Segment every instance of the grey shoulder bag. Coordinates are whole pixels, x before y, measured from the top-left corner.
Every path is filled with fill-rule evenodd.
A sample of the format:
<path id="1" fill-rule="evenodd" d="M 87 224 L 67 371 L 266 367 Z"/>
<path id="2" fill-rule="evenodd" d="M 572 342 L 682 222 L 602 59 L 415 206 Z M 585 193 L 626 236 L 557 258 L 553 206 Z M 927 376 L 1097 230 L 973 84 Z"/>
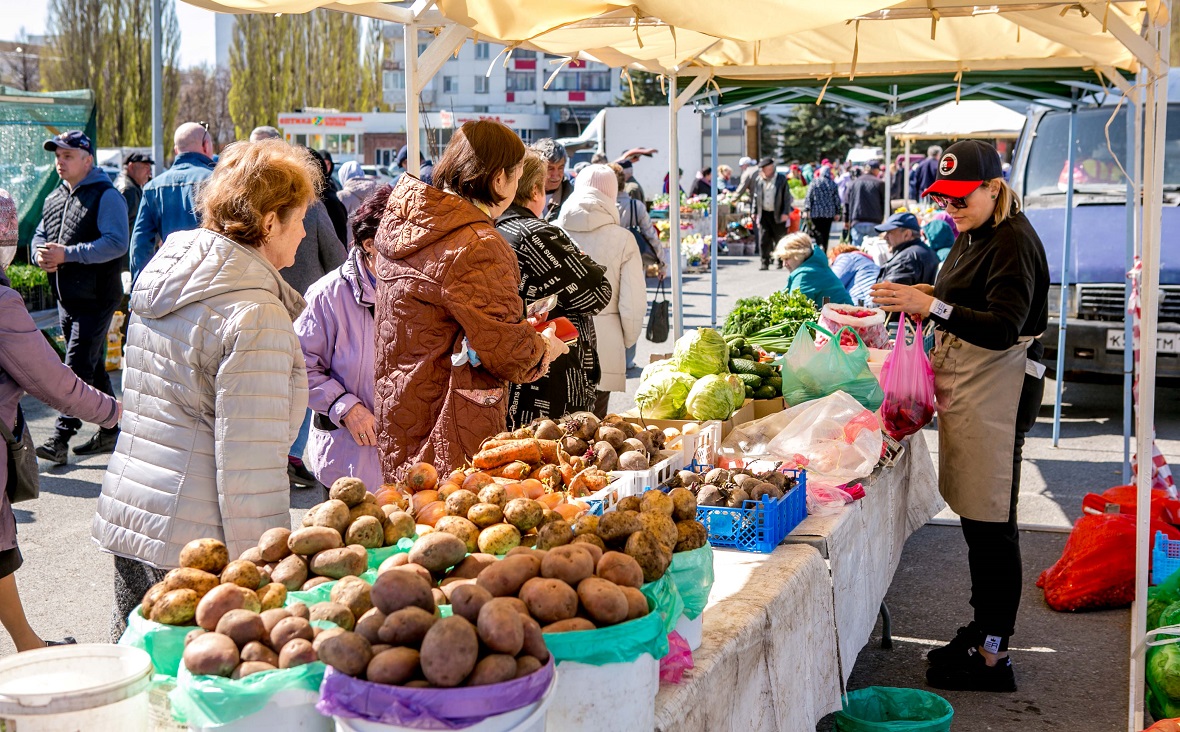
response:
<path id="1" fill-rule="evenodd" d="M 31 435 L 21 409 L 18 404 L 16 425 L 12 432 L 0 421 L 0 435 L 4 438 L 7 448 L 6 458 L 8 463 L 7 483 L 5 489 L 11 504 L 36 499 L 39 495 L 39 473 L 37 459 Z M 14 438 L 13 432 L 20 436 Z"/>

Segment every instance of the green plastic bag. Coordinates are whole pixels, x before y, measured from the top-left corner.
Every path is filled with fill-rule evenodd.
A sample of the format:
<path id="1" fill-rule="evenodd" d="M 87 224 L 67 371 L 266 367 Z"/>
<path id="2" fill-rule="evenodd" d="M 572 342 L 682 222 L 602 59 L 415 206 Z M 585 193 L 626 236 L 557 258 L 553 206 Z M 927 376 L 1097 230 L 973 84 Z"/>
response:
<path id="1" fill-rule="evenodd" d="M 868 350 L 855 330 L 847 326 L 832 334 L 814 322 L 805 322 L 800 326 L 789 349 L 782 360 L 782 392 L 788 407 L 824 397 L 839 391 L 847 392 L 868 410 L 877 411 L 884 398 L 883 388 L 868 366 Z M 844 331 L 853 335 L 859 345 L 848 353 L 838 344 Z M 827 335 L 829 341 L 817 349 L 811 330 Z"/>
<path id="2" fill-rule="evenodd" d="M 658 611 L 653 610 L 647 616 L 601 629 L 544 634 L 545 644 L 557 662 L 569 661 L 598 666 L 616 663 L 631 663 L 645 653 L 658 660 L 668 654 L 669 646 L 665 624 Z"/>
<path id="3" fill-rule="evenodd" d="M 303 690 L 317 694 L 327 666 L 319 661 L 289 669 L 262 672 L 237 680 L 214 676 L 195 676 L 182 667 L 177 679 L 177 688 L 170 693 L 174 718 L 183 723 L 198 727 L 214 727 L 231 723 L 261 711 L 276 693 L 289 690 Z"/>
<path id="4" fill-rule="evenodd" d="M 844 708 L 835 714 L 836 730 L 840 732 L 950 732 L 954 712 L 950 703 L 938 695 L 918 689 L 883 687 L 870 687 L 849 692 L 846 697 Z"/>
<path id="5" fill-rule="evenodd" d="M 665 576 L 670 576 L 683 602 L 683 616 L 690 620 L 695 620 L 705 609 L 714 579 L 713 551 L 710 545 L 706 544 L 699 549 L 685 552 L 675 553 Z"/>
<path id="6" fill-rule="evenodd" d="M 672 632 L 684 611 L 684 603 L 675 583 L 670 575 L 669 570 L 658 580 L 644 585 L 640 588 L 644 595 L 649 599 L 650 603 L 658 613 L 664 625 L 665 633 Z"/>
<path id="7" fill-rule="evenodd" d="M 161 675 L 175 677 L 181 664 L 185 637 L 196 626 L 175 626 L 158 623 L 143 618 L 138 605 L 128 617 L 127 627 L 117 644 L 138 648 L 149 654 L 156 673 Z"/>
<path id="8" fill-rule="evenodd" d="M 408 552 L 412 548 L 417 537 L 410 538 L 404 538 L 400 540 L 393 546 L 367 550 L 368 558 L 368 568 L 371 570 L 377 570 L 386 559 L 395 554 Z"/>

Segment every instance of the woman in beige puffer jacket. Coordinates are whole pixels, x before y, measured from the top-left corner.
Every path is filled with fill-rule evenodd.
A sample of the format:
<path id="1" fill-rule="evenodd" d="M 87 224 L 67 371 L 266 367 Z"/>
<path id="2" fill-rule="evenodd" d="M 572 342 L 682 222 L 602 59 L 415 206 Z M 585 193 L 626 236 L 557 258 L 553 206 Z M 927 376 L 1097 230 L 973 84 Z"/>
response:
<path id="1" fill-rule="evenodd" d="M 111 631 L 113 641 L 121 635 L 128 614 L 167 570 L 178 566 L 181 548 L 196 538 L 224 540 L 233 559 L 255 544 L 266 529 L 290 526 L 287 452 L 300 427 L 308 401 L 305 364 L 292 322 L 305 306 L 302 297 L 281 279 L 278 269 L 291 265 L 303 234 L 304 213 L 315 195 L 312 161 L 305 151 L 280 141 L 232 144 L 223 153 L 215 172 L 201 192 L 202 229 L 173 233 L 138 278 L 133 291 L 123 384 L 125 408 L 119 440 L 110 461 L 91 531 L 100 548 L 115 555 L 116 605 Z"/>

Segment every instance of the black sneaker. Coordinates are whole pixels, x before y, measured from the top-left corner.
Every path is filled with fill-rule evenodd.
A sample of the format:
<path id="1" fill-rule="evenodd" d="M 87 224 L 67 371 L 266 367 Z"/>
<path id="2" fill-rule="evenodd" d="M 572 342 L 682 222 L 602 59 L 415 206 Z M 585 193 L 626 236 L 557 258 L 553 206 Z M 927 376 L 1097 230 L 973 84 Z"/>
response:
<path id="1" fill-rule="evenodd" d="M 75 638 L 71 636 L 68 636 L 63 639 L 58 641 L 46 641 L 45 643 L 47 647 L 78 644 Z"/>
<path id="2" fill-rule="evenodd" d="M 994 666 L 988 666 L 982 654 L 971 648 L 968 658 L 962 663 L 930 667 L 926 672 L 927 684 L 933 688 L 951 691 L 976 691 L 1004 693 L 1017 691 L 1013 666 L 1010 657 L 1000 658 Z"/>
<path id="3" fill-rule="evenodd" d="M 784 265 L 783 266 L 783 262 L 781 259 L 776 261 L 776 269 L 783 269 Z"/>
<path id="4" fill-rule="evenodd" d="M 108 431 L 99 429 L 89 440 L 73 449 L 74 454 L 81 456 L 93 455 L 113 452 L 115 448 L 119 434 L 119 430 Z"/>
<path id="5" fill-rule="evenodd" d="M 945 665 L 967 661 L 969 652 L 983 644 L 983 635 L 970 626 L 959 628 L 955 637 L 946 645 L 930 650 L 927 654 L 927 660 L 933 665 Z"/>
<path id="6" fill-rule="evenodd" d="M 308 488 L 317 487 L 319 484 L 316 478 L 309 472 L 301 459 L 289 456 L 288 461 L 288 474 L 290 485 L 297 488 Z"/>
<path id="7" fill-rule="evenodd" d="M 53 437 L 35 449 L 37 457 L 50 462 L 57 466 L 64 465 L 68 462 L 68 443 Z"/>

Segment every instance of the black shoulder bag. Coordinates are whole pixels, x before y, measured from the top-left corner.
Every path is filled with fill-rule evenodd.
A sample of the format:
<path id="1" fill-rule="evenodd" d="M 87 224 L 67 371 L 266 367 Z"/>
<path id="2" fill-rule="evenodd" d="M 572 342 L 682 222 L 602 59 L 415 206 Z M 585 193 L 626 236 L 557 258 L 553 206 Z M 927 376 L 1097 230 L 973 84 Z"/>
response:
<path id="1" fill-rule="evenodd" d="M 670 328 L 669 324 L 670 306 L 664 291 L 664 278 L 659 278 L 656 293 L 652 303 L 646 334 L 646 338 L 653 343 L 662 343 L 668 340 Z"/>
<path id="2" fill-rule="evenodd" d="M 5 488 L 10 504 L 36 499 L 39 495 L 39 475 L 37 459 L 31 435 L 21 410 L 18 404 L 16 425 L 12 432 L 0 421 L 0 434 L 4 439 L 7 446 L 7 457 L 8 465 L 7 482 Z"/>
<path id="3" fill-rule="evenodd" d="M 628 229 L 636 241 L 641 254 L 641 261 L 645 268 L 654 265 L 661 265 L 662 263 L 658 253 L 647 239 L 638 223 L 638 217 L 636 211 L 636 206 L 638 202 L 634 199 L 630 199 L 629 204 L 629 209 L 630 217 Z"/>

